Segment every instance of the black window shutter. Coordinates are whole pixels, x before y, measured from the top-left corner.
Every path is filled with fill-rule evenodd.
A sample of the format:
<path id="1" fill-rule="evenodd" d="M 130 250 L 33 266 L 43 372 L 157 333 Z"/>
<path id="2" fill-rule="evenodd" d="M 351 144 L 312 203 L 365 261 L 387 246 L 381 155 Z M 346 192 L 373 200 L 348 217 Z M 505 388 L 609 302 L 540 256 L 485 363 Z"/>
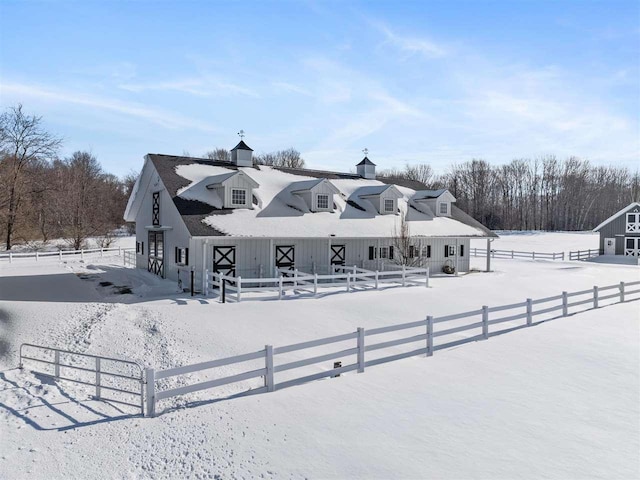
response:
<path id="1" fill-rule="evenodd" d="M 463 257 L 464 255 L 464 245 L 462 245 L 464 244 L 460 245 L 460 257 Z"/>
<path id="2" fill-rule="evenodd" d="M 394 248 L 395 247 L 391 246 L 389 248 L 389 259 L 393 259 L 394 257 Z"/>
<path id="3" fill-rule="evenodd" d="M 375 258 L 375 247 L 373 246 L 369 246 L 369 260 L 374 260 Z"/>
<path id="4" fill-rule="evenodd" d="M 136 242 L 136 253 L 140 253 L 140 242 Z"/>
<path id="5" fill-rule="evenodd" d="M 185 248 L 185 255 L 184 264 L 187 265 L 189 264 L 189 248 Z"/>
<path id="6" fill-rule="evenodd" d="M 176 249 L 174 250 L 175 256 L 175 263 L 179 263 L 179 254 L 178 247 L 173 247 Z"/>
<path id="7" fill-rule="evenodd" d="M 144 255 L 144 242 L 141 242 L 141 254 Z"/>
<path id="8" fill-rule="evenodd" d="M 449 246 L 447 245 L 445 245 L 444 250 L 444 256 L 447 257 L 449 256 Z"/>
<path id="9" fill-rule="evenodd" d="M 427 245 L 427 258 L 430 258 L 431 256 L 431 245 Z"/>

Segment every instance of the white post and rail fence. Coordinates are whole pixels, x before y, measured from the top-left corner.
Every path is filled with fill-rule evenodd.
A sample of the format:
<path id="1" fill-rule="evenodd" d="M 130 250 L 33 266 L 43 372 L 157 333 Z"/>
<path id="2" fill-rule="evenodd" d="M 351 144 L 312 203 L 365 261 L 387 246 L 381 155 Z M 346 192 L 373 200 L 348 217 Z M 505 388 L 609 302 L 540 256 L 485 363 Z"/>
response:
<path id="1" fill-rule="evenodd" d="M 379 289 L 382 284 L 398 284 L 402 286 L 417 285 L 422 285 L 429 288 L 430 268 L 417 268 L 402 266 L 399 270 L 387 271 L 372 271 L 354 266 L 350 267 L 336 267 L 336 273 L 328 275 L 302 272 L 296 269 L 292 270 L 279 269 L 280 276 L 268 278 L 245 278 L 241 276 L 232 276 L 214 272 L 205 271 L 203 290 L 205 296 L 217 292 L 223 302 L 229 299 L 240 302 L 244 293 L 268 292 L 282 300 L 287 291 L 305 292 L 317 296 L 319 287 L 343 287 L 347 292 L 351 292 L 358 288 L 372 288 Z"/>
<path id="2" fill-rule="evenodd" d="M 109 248 L 83 249 L 79 250 L 68 250 L 25 252 L 14 252 L 0 253 L 0 261 L 7 261 L 10 263 L 17 261 L 26 260 L 41 261 L 50 259 L 60 261 L 72 259 L 78 259 L 83 260 L 87 257 L 95 258 L 96 256 L 103 257 L 107 254 L 116 254 L 119 256 L 130 254 L 136 249 L 133 248 L 113 247 Z"/>
<path id="3" fill-rule="evenodd" d="M 269 392 L 327 377 L 335 377 L 351 371 L 364 372 L 368 367 L 418 355 L 432 356 L 436 351 L 490 338 L 490 333 L 497 334 L 532 326 L 536 317 L 547 315 L 542 321 L 586 310 L 570 311 L 582 305 L 589 309 L 640 299 L 640 281 L 594 287 L 576 292 L 565 291 L 558 295 L 499 306 L 484 305 L 479 309 L 441 316 L 427 316 L 422 320 L 367 329 L 359 328 L 353 332 L 282 346 L 265 345 L 264 349 L 235 356 L 161 370 L 145 368 L 133 360 L 109 358 L 23 343 L 20 349 L 20 367 L 24 368 L 24 362 L 35 362 L 34 372 L 60 380 L 73 382 L 93 387 L 98 398 L 137 407 L 148 416 L 156 415 L 158 401 L 192 393 L 261 378 L 259 385 L 253 385 L 246 393 L 260 393 Z M 221 367 L 229 367 L 253 361 L 254 366 L 241 368 L 232 374 L 202 381 L 193 381 L 188 375 Z M 135 402 L 106 398 L 101 393 L 103 389 L 134 397 Z M 128 389 L 120 384 L 106 382 L 106 377 L 122 382 L 132 382 L 136 386 Z M 179 387 L 166 388 L 166 379 L 181 379 Z M 312 351 L 319 346 L 325 348 L 338 343 L 337 351 Z M 297 369 L 314 367 L 321 371 L 296 373 Z M 44 372 L 37 369 L 38 364 L 54 368 Z M 131 368 L 128 372 L 116 371 L 118 366 Z M 390 350 L 401 346 L 411 349 L 407 351 Z M 84 378 L 72 377 L 73 372 L 84 374 Z M 495 325 L 508 324 L 497 331 Z M 296 358 L 285 358 L 295 352 Z"/>

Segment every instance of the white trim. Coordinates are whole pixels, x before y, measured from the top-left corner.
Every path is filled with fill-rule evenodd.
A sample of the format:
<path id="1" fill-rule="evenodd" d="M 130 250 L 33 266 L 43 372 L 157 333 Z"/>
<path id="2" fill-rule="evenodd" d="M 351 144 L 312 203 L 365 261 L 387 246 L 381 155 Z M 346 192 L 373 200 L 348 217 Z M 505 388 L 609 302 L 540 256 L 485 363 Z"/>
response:
<path id="1" fill-rule="evenodd" d="M 640 203 L 636 202 L 634 202 L 629 205 L 625 207 L 607 219 L 599 225 L 593 229 L 593 232 L 598 232 L 601 228 L 617 218 L 621 215 L 626 212 L 630 209 L 634 207 L 640 207 Z"/>
<path id="2" fill-rule="evenodd" d="M 325 193 L 319 193 L 315 195 L 315 209 L 321 211 L 329 211 L 330 209 L 330 195 Z M 326 206 L 322 206 L 322 208 L 319 204 L 319 198 L 322 197 L 326 197 Z"/>
<path id="3" fill-rule="evenodd" d="M 247 196 L 248 198 L 247 191 L 249 189 L 237 187 L 231 187 L 230 190 L 230 205 L 233 207 L 241 207 L 239 206 L 245 207 L 247 204 Z M 234 196 L 234 191 L 239 192 L 243 192 L 244 196 L 244 202 L 240 203 L 235 203 L 234 201 L 233 194 Z"/>

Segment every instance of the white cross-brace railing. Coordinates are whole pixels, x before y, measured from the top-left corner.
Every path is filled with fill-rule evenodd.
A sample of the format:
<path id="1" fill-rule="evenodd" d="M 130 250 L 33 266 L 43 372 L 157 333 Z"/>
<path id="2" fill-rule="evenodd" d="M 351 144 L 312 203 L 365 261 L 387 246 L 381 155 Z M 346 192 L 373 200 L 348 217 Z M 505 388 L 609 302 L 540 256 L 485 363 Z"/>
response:
<path id="1" fill-rule="evenodd" d="M 367 367 L 408 357 L 424 354 L 428 357 L 433 355 L 435 351 L 489 338 L 490 326 L 523 320 L 525 324 L 509 325 L 502 332 L 533 325 L 533 317 L 562 311 L 562 316 L 568 316 L 570 308 L 586 304 L 591 308 L 601 308 L 603 301 L 616 299 L 615 303 L 628 301 L 630 295 L 640 294 L 640 289 L 630 290 L 627 288 L 640 285 L 639 281 L 591 288 L 575 292 L 563 292 L 559 295 L 494 307 L 484 306 L 476 310 L 436 317 L 430 316 L 418 321 L 368 329 L 359 328 L 354 332 L 278 347 L 266 345 L 264 349 L 255 352 L 159 371 L 150 368 L 146 369 L 147 397 L 147 415 L 155 415 L 157 401 L 172 397 L 262 377 L 261 386 L 250 389 L 251 393 L 268 392 L 326 377 L 332 377 L 355 370 L 362 374 Z M 156 380 L 169 378 L 250 361 L 264 362 L 257 368 L 253 368 L 220 378 L 193 383 L 168 390 L 158 390 Z M 321 367 L 321 371 L 277 381 L 276 374 L 337 360 L 342 360 L 331 368 Z M 339 351 L 315 353 L 308 357 L 275 362 L 288 354 L 333 344 L 342 344 Z M 366 360 L 365 354 L 415 343 L 421 343 L 420 347 L 411 350 Z M 409 336 L 390 339 L 369 344 L 366 339 L 406 330 L 417 330 Z M 434 346 L 434 339 L 449 336 L 459 337 Z M 571 302 L 574 297 L 586 296 L 588 298 Z M 477 334 L 465 334 L 461 337 L 460 333 L 476 330 Z M 346 366 L 342 361 L 346 358 L 353 358 Z M 466 319 L 472 319 L 471 323 L 458 323 Z M 551 306 L 537 307 L 554 302 Z M 439 324 L 448 328 L 438 329 Z"/>
<path id="2" fill-rule="evenodd" d="M 42 365 L 49 365 L 53 367 L 53 374 L 36 368 L 28 368 L 34 373 L 56 379 L 94 387 L 96 399 L 122 404 L 142 409 L 140 414 L 144 414 L 144 386 L 145 378 L 143 374 L 143 367 L 138 363 L 132 360 L 94 355 L 38 345 L 22 343 L 19 352 L 20 360 L 19 369 L 25 368 L 24 361 L 33 362 Z M 138 398 L 137 403 L 133 403 L 117 399 L 103 397 L 103 390 L 118 392 Z M 122 388 L 109 381 L 104 381 L 109 378 L 131 383 L 138 384 L 137 390 Z M 105 363 L 120 367 L 125 366 L 127 371 L 116 372 L 105 369 Z M 88 363 L 83 366 L 71 364 L 79 358 L 88 359 Z M 72 376 L 77 372 L 85 372 L 89 374 L 82 379 Z M 48 359 L 31 355 L 41 355 L 46 352 L 54 355 Z M 24 349 L 32 356 L 25 354 Z"/>

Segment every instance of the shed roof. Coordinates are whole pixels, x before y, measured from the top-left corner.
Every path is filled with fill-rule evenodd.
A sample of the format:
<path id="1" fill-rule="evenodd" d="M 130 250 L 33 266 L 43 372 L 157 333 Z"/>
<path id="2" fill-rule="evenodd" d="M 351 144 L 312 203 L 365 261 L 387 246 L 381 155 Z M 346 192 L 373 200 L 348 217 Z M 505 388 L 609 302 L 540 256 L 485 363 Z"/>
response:
<path id="1" fill-rule="evenodd" d="M 616 213 L 604 221 L 599 225 L 592 230 L 595 232 L 599 232 L 600 229 L 628 211 L 634 207 L 640 207 L 640 203 L 638 202 L 633 202 Z"/>

